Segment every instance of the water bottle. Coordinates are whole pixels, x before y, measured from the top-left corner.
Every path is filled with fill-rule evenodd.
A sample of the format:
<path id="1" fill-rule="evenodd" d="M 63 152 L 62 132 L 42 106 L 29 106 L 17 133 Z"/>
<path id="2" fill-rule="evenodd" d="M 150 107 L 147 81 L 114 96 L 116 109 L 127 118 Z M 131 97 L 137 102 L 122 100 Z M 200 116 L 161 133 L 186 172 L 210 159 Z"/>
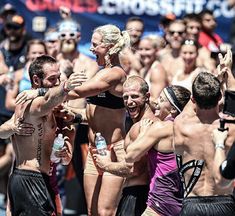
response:
<path id="1" fill-rule="evenodd" d="M 106 155 L 106 153 L 107 145 L 105 140 L 103 136 L 101 136 L 101 133 L 97 132 L 99 133 L 96 133 L 95 143 L 98 153 L 98 154 L 102 155 Z"/>
<path id="2" fill-rule="evenodd" d="M 55 139 L 53 145 L 51 154 L 50 158 L 51 162 L 55 163 L 59 163 L 60 162 L 60 158 L 59 158 L 55 156 L 55 152 L 61 149 L 64 145 L 64 139 L 62 134 L 60 132 L 57 137 Z"/>

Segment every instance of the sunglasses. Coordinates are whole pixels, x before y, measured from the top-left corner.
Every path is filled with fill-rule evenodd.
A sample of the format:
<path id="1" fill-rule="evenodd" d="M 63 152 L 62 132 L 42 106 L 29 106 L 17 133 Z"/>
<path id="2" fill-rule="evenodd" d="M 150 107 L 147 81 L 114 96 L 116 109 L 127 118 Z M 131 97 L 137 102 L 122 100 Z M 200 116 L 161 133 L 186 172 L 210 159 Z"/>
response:
<path id="1" fill-rule="evenodd" d="M 183 44 L 188 45 L 195 45 L 195 41 L 187 39 L 187 40 L 184 41 Z"/>
<path id="2" fill-rule="evenodd" d="M 77 34 L 75 33 L 61 33 L 60 35 L 60 39 L 71 38 L 75 39 L 77 36 Z"/>
<path id="3" fill-rule="evenodd" d="M 186 32 L 182 31 L 169 31 L 170 35 L 174 35 L 176 33 L 180 35 L 182 35 Z"/>
<path id="4" fill-rule="evenodd" d="M 9 24 L 8 23 L 5 27 L 7 28 L 5 29 L 12 30 L 18 30 L 22 28 L 23 27 L 15 25 Z"/>

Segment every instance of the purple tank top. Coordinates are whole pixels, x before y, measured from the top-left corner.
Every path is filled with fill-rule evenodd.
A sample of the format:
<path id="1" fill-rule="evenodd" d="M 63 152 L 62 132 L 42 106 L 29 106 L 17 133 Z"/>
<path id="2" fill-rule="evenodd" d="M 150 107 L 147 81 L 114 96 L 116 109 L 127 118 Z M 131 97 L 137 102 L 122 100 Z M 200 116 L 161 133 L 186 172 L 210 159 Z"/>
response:
<path id="1" fill-rule="evenodd" d="M 156 212 L 162 216 L 178 216 L 180 212 L 182 206 L 183 194 L 183 189 L 182 185 L 178 171 L 175 154 L 173 152 L 169 153 L 163 153 L 159 152 L 152 148 L 149 150 L 148 154 L 150 173 L 151 180 L 150 185 L 150 189 L 149 191 L 147 205 Z"/>

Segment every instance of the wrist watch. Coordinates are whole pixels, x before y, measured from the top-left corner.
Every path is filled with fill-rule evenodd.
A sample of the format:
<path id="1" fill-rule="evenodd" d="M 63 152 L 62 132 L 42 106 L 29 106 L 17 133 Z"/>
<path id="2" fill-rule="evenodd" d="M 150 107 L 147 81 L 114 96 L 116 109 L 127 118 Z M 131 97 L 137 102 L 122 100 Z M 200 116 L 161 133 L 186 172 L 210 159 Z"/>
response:
<path id="1" fill-rule="evenodd" d="M 223 143 L 219 143 L 215 145 L 215 149 L 219 148 L 224 150 L 225 148 L 225 147 Z"/>

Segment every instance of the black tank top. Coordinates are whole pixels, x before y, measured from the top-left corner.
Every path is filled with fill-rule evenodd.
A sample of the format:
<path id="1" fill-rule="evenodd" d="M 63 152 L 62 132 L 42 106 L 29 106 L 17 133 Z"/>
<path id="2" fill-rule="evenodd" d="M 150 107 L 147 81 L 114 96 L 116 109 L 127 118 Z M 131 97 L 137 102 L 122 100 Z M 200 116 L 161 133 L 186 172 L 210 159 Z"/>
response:
<path id="1" fill-rule="evenodd" d="M 120 109 L 125 107 L 124 104 L 123 99 L 112 94 L 108 91 L 106 91 L 94 96 L 88 97 L 87 100 L 88 103 L 104 107 L 112 109 Z"/>

